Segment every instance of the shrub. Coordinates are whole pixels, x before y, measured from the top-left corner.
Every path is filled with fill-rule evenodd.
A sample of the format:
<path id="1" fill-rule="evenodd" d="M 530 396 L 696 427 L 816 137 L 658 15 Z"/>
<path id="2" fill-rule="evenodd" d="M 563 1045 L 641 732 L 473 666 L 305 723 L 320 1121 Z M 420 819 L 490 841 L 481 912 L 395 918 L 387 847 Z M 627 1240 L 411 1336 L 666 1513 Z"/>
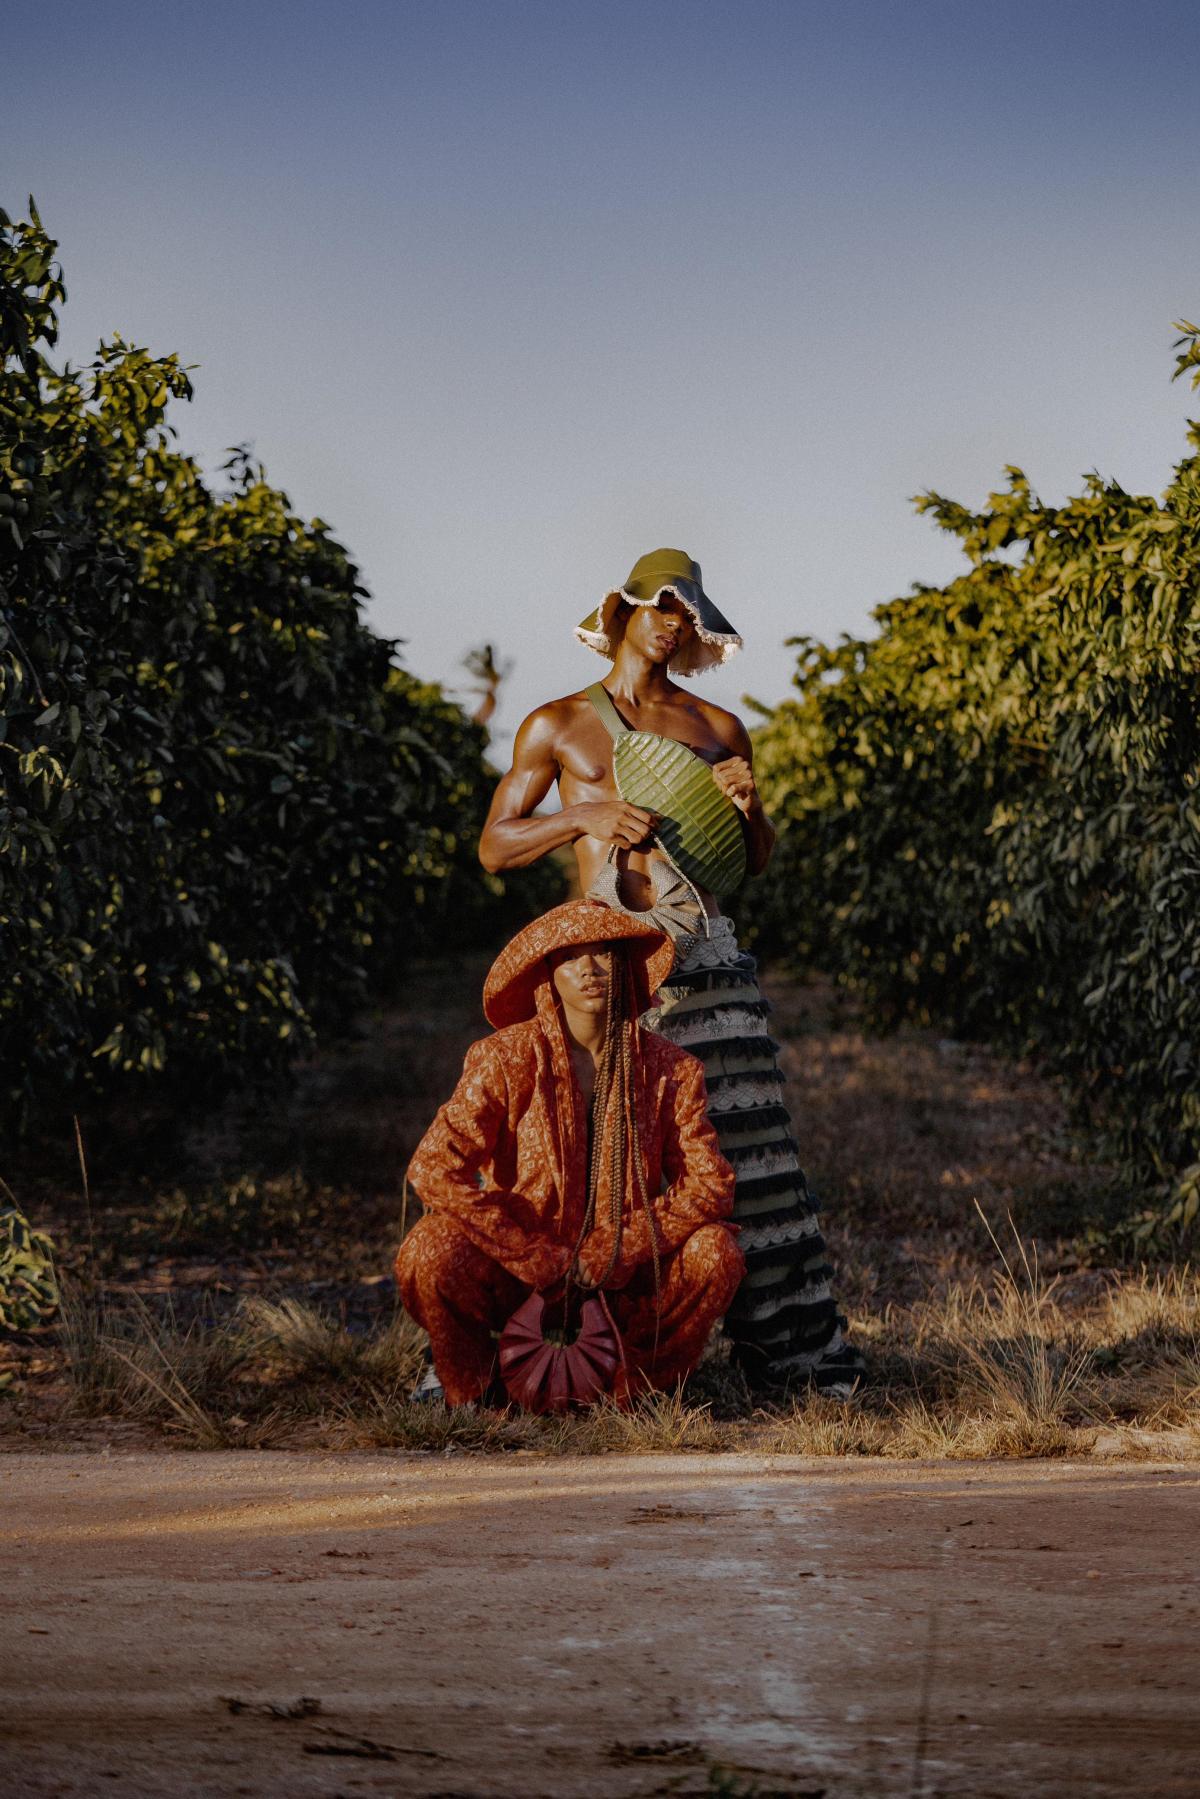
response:
<path id="1" fill-rule="evenodd" d="M 32 1228 L 22 1212 L 13 1203 L 0 1208 L 0 1331 L 24 1331 L 44 1322 L 55 1312 L 59 1297 L 51 1240 L 45 1233 Z"/>
<path id="2" fill-rule="evenodd" d="M 1042 505 L 1019 468 L 978 513 L 932 492 L 916 502 L 962 542 L 969 568 L 945 588 L 924 587 L 876 609 L 877 636 L 829 645 L 798 638 L 797 696 L 765 716 L 755 752 L 768 805 L 782 827 L 780 849 L 760 889 L 763 945 L 832 970 L 864 994 L 880 1023 L 910 1015 L 1035 1054 L 1064 1077 L 1080 1113 L 1173 1226 L 1189 1227 L 1200 1205 L 1200 732 L 1200 428 L 1190 427 L 1191 447 L 1160 502 L 1094 476 L 1061 508 Z M 1184 326 L 1176 374 L 1200 365 L 1197 327 Z"/>
<path id="3" fill-rule="evenodd" d="M 33 204 L 27 223 L 0 216 L 0 902 L 4 965 L 0 994 L 1 1103 L 19 1115 L 35 1100 L 157 1074 L 204 1092 L 283 1065 L 319 1026 L 342 1020 L 371 982 L 416 948 L 489 930 L 522 908 L 522 895 L 479 869 L 474 847 L 490 784 L 483 731 L 440 693 L 396 665 L 396 645 L 365 625 L 358 569 L 321 519 L 303 521 L 242 452 L 234 453 L 219 491 L 177 447 L 166 409 L 193 391 L 184 366 L 115 338 L 82 370 L 50 363 L 64 283 Z M 522 884 L 535 904 L 557 897 L 557 871 L 547 866 Z"/>

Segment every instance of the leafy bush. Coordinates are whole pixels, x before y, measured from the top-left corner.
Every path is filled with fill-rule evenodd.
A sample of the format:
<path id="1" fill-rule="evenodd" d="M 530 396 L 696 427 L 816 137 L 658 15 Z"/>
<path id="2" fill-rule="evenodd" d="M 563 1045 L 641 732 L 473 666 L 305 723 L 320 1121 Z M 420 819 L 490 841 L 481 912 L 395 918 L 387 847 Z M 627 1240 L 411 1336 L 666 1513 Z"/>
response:
<path id="1" fill-rule="evenodd" d="M 24 1215 L 13 1203 L 0 1208 L 0 1330 L 11 1331 L 27 1330 L 45 1321 L 56 1310 L 59 1295 L 51 1240 L 46 1234 L 31 1227 Z"/>
<path id="2" fill-rule="evenodd" d="M 297 1170 L 285 1175 L 272 1177 L 244 1174 L 232 1179 L 213 1181 L 199 1191 L 176 1188 L 158 1197 L 149 1216 L 135 1220 L 130 1242 L 144 1252 L 151 1247 L 160 1252 L 179 1254 L 294 1245 L 303 1232 L 311 1233 L 323 1223 L 337 1228 L 339 1208 L 344 1213 L 350 1205 L 350 1198 L 312 1185 Z"/>
<path id="3" fill-rule="evenodd" d="M 16 225 L 0 212 L 0 914 L 5 977 L 0 985 L 0 1103 L 21 1114 L 36 1099 L 155 1074 L 204 1090 L 283 1065 L 320 1024 L 340 1021 L 366 988 L 414 948 L 489 930 L 555 896 L 556 871 L 544 868 L 512 890 L 479 869 L 474 847 L 491 783 L 483 732 L 437 690 L 396 666 L 395 646 L 363 624 L 358 570 L 322 520 L 303 521 L 243 453 L 232 456 L 227 490 L 213 491 L 165 421 L 168 404 L 192 393 L 182 364 L 114 339 L 82 370 L 49 362 L 64 292 L 54 250 L 31 204 L 31 220 Z"/>
<path id="4" fill-rule="evenodd" d="M 1019 468 L 978 513 L 931 492 L 916 503 L 961 540 L 970 567 L 945 588 L 922 587 L 877 609 L 878 636 L 829 646 L 798 638 L 797 698 L 775 708 L 758 732 L 756 754 L 768 805 L 782 827 L 780 850 L 760 887 L 763 944 L 833 970 L 865 994 L 880 1022 L 912 1014 L 1037 1055 L 1065 1077 L 1080 1111 L 1143 1189 L 1173 1194 L 1172 1224 L 1190 1226 L 1200 1204 L 1200 716 L 1200 428 L 1190 427 L 1191 448 L 1160 502 L 1091 476 L 1082 494 L 1058 508 L 1041 505 Z M 1183 326 L 1176 375 L 1200 364 L 1197 327 Z"/>

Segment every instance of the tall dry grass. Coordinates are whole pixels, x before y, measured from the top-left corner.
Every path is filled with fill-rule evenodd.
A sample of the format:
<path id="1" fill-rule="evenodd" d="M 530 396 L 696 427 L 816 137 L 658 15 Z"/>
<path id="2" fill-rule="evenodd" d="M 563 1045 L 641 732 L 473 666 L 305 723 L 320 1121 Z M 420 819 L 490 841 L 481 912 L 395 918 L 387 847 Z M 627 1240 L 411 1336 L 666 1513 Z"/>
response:
<path id="1" fill-rule="evenodd" d="M 763 1447 L 774 1453 L 964 1459 L 1019 1458 L 1089 1453 L 1106 1433 L 1116 1453 L 1148 1453 L 1144 1434 L 1173 1430 L 1172 1455 L 1200 1449 L 1200 1282 L 1191 1271 L 1130 1271 L 1114 1275 L 1098 1301 L 1064 1304 L 1062 1277 L 1043 1274 L 1036 1251 L 1009 1223 L 1009 1247 L 987 1228 L 997 1259 L 991 1278 L 956 1282 L 908 1307 L 887 1307 L 874 1334 L 874 1381 L 850 1403 L 806 1399 L 768 1427 Z"/>
<path id="2" fill-rule="evenodd" d="M 85 1417 L 115 1417 L 161 1423 L 193 1447 L 264 1445 L 281 1439 L 299 1424 L 334 1417 L 350 1403 L 362 1408 L 385 1404 L 410 1391 L 422 1362 L 424 1334 L 402 1313 L 379 1331 L 358 1336 L 294 1298 L 271 1302 L 253 1296 L 224 1318 L 198 1316 L 182 1323 L 170 1301 L 158 1311 L 134 1296 L 117 1308 L 88 1284 L 76 1282 L 64 1289 L 60 1328 L 74 1412 Z"/>
<path id="3" fill-rule="evenodd" d="M 117 1308 L 87 1283 L 71 1282 L 64 1285 L 60 1315 L 60 1340 L 64 1350 L 72 1410 L 86 1417 L 115 1417 L 160 1422 L 201 1447 L 221 1447 L 233 1440 L 228 1419 L 229 1399 L 246 1359 L 246 1347 L 233 1328 L 197 1317 L 183 1324 L 170 1303 L 159 1313 L 136 1298 Z"/>
<path id="4" fill-rule="evenodd" d="M 1066 1317 L 1059 1302 L 1060 1278 L 1042 1275 L 1036 1249 L 1022 1240 L 1009 1220 L 1014 1249 L 1010 1254 L 987 1226 L 999 1263 L 989 1282 L 955 1283 L 935 1301 L 920 1302 L 911 1309 L 911 1354 L 932 1373 L 932 1391 L 950 1395 L 956 1407 L 1027 1433 L 1057 1428 L 1082 1412 L 1082 1396 L 1092 1360 L 1091 1347 L 1075 1322 Z"/>
<path id="5" fill-rule="evenodd" d="M 237 1319 L 238 1332 L 269 1365 L 296 1380 L 349 1382 L 387 1389 L 412 1388 L 423 1365 L 425 1334 L 406 1313 L 399 1312 L 378 1332 L 358 1334 L 292 1297 L 273 1302 L 253 1295 L 242 1302 Z"/>
<path id="6" fill-rule="evenodd" d="M 412 1450 L 520 1450 L 541 1455 L 659 1453 L 748 1448 L 769 1454 L 969 1459 L 1086 1454 L 1104 1440 L 1112 1453 L 1143 1455 L 1168 1442 L 1172 1455 L 1200 1455 L 1200 1278 L 1190 1270 L 1111 1272 L 1083 1301 L 1066 1293 L 1061 1275 L 1045 1276 L 1036 1253 L 1010 1225 L 1006 1241 L 992 1237 L 996 1261 L 990 1277 L 951 1282 L 909 1306 L 887 1306 L 873 1323 L 867 1345 L 871 1377 L 855 1399 L 840 1402 L 802 1391 L 790 1405 L 759 1409 L 719 1357 L 704 1364 L 683 1391 L 645 1396 L 628 1412 L 608 1403 L 560 1420 L 413 1402 L 411 1395 L 423 1365 L 424 1335 L 402 1312 L 362 1333 L 295 1299 L 245 1298 L 233 1312 L 181 1321 L 170 1304 L 157 1310 L 136 1299 L 116 1308 L 83 1282 L 65 1285 L 60 1332 L 76 1415 L 138 1420 L 196 1447 L 302 1444 Z"/>

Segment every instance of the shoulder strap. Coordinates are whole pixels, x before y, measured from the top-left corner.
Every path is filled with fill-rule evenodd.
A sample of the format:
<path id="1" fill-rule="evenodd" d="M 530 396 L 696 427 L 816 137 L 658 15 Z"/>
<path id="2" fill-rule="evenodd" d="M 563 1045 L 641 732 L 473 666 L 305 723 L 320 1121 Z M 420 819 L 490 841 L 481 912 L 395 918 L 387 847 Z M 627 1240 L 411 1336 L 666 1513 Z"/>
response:
<path id="1" fill-rule="evenodd" d="M 607 692 L 600 682 L 586 688 L 586 695 L 615 742 L 627 733 L 629 729 L 621 718 Z"/>

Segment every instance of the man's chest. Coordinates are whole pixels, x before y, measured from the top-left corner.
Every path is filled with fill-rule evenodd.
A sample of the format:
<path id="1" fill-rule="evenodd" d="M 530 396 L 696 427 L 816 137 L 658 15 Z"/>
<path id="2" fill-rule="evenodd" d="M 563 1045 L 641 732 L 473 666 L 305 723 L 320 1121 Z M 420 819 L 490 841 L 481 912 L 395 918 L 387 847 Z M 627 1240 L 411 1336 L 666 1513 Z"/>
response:
<path id="1" fill-rule="evenodd" d="M 616 788 L 613 767 L 613 739 L 594 711 L 590 718 L 582 716 L 564 731 L 556 747 L 561 781 L 576 789 L 584 787 L 615 794 Z M 630 728 L 666 737 L 681 743 L 712 766 L 732 753 L 701 715 L 679 708 L 660 707 L 655 709 L 644 708 L 635 716 L 626 717 Z"/>

